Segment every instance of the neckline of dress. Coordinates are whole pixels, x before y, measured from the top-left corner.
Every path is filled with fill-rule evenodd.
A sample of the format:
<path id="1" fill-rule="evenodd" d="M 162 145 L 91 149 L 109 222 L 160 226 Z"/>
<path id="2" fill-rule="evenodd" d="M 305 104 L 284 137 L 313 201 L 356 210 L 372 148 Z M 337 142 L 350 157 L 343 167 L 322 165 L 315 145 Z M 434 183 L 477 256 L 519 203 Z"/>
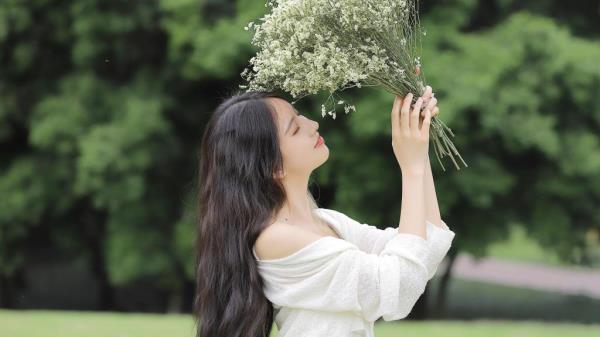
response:
<path id="1" fill-rule="evenodd" d="M 335 225 L 325 219 L 319 213 L 318 215 L 326 224 L 328 226 L 340 237 L 338 238 L 330 235 L 326 235 L 319 238 L 303 247 L 291 254 L 281 258 L 264 260 L 259 259 L 253 247 L 252 246 L 252 251 L 255 258 L 257 262 L 262 263 L 279 262 L 287 260 L 292 258 L 300 254 L 306 250 L 319 243 L 326 239 L 331 239 L 338 240 L 347 241 Z M 324 212 L 321 212 L 322 208 L 318 208 L 315 210 L 322 214 Z"/>

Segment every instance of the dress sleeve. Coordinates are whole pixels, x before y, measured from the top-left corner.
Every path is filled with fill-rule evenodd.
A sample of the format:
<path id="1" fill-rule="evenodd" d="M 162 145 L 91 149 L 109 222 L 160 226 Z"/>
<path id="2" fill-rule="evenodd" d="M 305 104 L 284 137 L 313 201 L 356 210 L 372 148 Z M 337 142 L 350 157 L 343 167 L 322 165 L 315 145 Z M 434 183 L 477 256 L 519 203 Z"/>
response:
<path id="1" fill-rule="evenodd" d="M 429 281 L 436 273 L 439 266 L 451 247 L 455 234 L 446 224 L 442 219 L 441 221 L 441 228 L 426 220 L 427 241 L 430 253 L 427 261 L 429 275 L 427 276 Z"/>
<path id="2" fill-rule="evenodd" d="M 390 240 L 398 234 L 397 228 L 389 227 L 384 229 L 380 229 L 372 225 L 361 223 L 341 212 L 327 209 L 327 212 L 337 218 L 337 219 L 346 230 L 347 235 L 346 239 L 356 245 L 361 250 L 373 254 L 380 254 L 389 240 Z"/>
<path id="3" fill-rule="evenodd" d="M 389 240 L 393 238 L 398 234 L 397 227 L 388 227 L 384 229 L 380 229 L 372 225 L 361 223 L 341 212 L 333 210 L 327 209 L 328 212 L 336 217 L 344 223 L 341 225 L 346 227 L 348 235 L 348 240 L 353 243 L 360 249 L 368 253 L 376 254 L 380 254 Z M 426 220 L 426 235 L 430 253 L 425 263 L 428 270 L 428 281 L 435 276 L 437 269 L 449 250 L 455 234 L 442 219 L 442 228 Z"/>
<path id="4" fill-rule="evenodd" d="M 426 240 L 417 235 L 405 233 L 396 233 L 385 245 L 380 254 L 373 254 L 362 251 L 349 242 L 331 237 L 324 237 L 305 247 L 288 258 L 279 259 L 272 263 L 259 262 L 264 281 L 265 296 L 276 305 L 305 309 L 345 312 L 350 311 L 362 316 L 365 320 L 373 322 L 382 317 L 386 321 L 401 319 L 407 316 L 424 291 L 428 280 L 429 271 L 427 265 L 430 260 L 431 252 L 430 247 Z"/>

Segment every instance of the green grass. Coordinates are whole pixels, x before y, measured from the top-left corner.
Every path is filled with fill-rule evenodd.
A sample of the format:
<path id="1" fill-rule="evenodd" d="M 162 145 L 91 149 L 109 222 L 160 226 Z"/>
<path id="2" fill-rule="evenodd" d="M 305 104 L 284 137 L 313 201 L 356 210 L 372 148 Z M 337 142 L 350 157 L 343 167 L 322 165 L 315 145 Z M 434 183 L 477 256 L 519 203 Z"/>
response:
<path id="1" fill-rule="evenodd" d="M 143 337 L 166 336 L 170 337 L 181 336 L 194 336 L 193 319 L 188 315 L 135 314 L 119 313 L 103 313 L 79 311 L 22 310 L 14 311 L 0 310 L 0 337 L 124 337 Z"/>
<path id="2" fill-rule="evenodd" d="M 565 324 L 533 322 L 520 322 L 488 320 L 479 320 L 475 321 L 429 321 L 425 322 L 405 321 L 376 323 L 375 337 L 395 337 L 399 336 L 406 337 L 484 337 L 530 337 L 534 336 L 555 337 L 562 337 L 566 336 L 573 337 L 596 337 L 600 336 L 600 326 L 591 326 L 572 324 Z"/>
<path id="3" fill-rule="evenodd" d="M 193 318 L 188 315 L 128 314 L 118 313 L 104 313 L 65 311 L 31 310 L 16 311 L 0 310 L 0 337 L 156 337 L 194 337 Z M 528 337 L 532 336 L 559 337 L 587 337 L 600 336 L 600 325 L 559 324 L 555 323 L 480 320 L 472 321 L 432 321 L 420 322 L 399 320 L 392 322 L 379 321 L 375 326 L 376 337 L 436 337 L 440 336 L 449 337 L 501 337 Z M 276 328 L 274 327 L 271 336 L 275 336 Z"/>

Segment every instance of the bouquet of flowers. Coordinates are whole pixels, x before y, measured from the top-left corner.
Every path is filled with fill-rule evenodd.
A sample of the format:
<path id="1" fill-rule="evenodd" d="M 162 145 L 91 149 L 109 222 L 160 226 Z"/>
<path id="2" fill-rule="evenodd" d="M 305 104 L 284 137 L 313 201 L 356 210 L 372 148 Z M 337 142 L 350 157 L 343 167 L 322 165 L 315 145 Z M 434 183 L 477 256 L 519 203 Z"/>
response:
<path id="1" fill-rule="evenodd" d="M 412 104 L 424 93 L 425 85 L 417 48 L 420 44 L 421 34 L 426 35 L 421 29 L 418 16 L 418 0 L 268 0 L 264 7 L 271 6 L 273 10 L 261 18 L 262 24 L 251 22 L 244 29 L 255 29 L 252 44 L 260 49 L 250 60 L 253 69 L 246 68 L 240 75 L 247 81 L 247 85 L 239 85 L 242 89 L 262 91 L 270 91 L 279 88 L 291 94 L 293 98 L 300 98 L 326 89 L 330 94 L 326 102 L 333 101 L 333 110 L 327 110 L 325 103 L 321 105 L 322 116 L 329 115 L 336 118 L 334 92 L 352 87 L 379 86 L 390 93 L 404 97 L 411 91 L 414 95 Z M 430 130 L 437 158 L 443 168 L 440 158 L 449 154 L 457 169 L 461 170 L 452 154 L 457 155 L 466 164 L 446 134 L 446 130 L 453 136 L 451 129 L 435 116 L 432 120 Z M 354 105 L 344 104 L 346 115 L 350 110 L 356 111 Z M 336 104 L 343 104 L 344 100 L 338 100 Z"/>

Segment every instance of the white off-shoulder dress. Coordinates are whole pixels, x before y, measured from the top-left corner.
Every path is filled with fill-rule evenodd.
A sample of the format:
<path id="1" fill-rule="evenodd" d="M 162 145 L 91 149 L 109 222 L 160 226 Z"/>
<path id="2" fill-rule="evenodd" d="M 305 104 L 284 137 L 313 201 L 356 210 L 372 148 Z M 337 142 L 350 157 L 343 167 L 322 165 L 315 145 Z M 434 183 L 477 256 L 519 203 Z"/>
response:
<path id="1" fill-rule="evenodd" d="M 263 291 L 274 307 L 274 318 L 278 331 L 277 337 L 374 337 L 374 322 L 381 317 L 386 321 L 398 320 L 406 317 L 424 291 L 427 283 L 435 274 L 439 265 L 449 250 L 455 234 L 442 220 L 443 229 L 427 221 L 426 226 L 427 240 L 415 234 L 399 233 L 396 227 L 389 227 L 383 230 L 371 225 L 360 223 L 341 212 L 324 208 L 319 208 L 314 211 L 322 219 L 328 223 L 341 239 L 330 236 L 320 238 L 290 255 L 278 259 L 262 260 L 253 252 L 264 282 Z"/>

